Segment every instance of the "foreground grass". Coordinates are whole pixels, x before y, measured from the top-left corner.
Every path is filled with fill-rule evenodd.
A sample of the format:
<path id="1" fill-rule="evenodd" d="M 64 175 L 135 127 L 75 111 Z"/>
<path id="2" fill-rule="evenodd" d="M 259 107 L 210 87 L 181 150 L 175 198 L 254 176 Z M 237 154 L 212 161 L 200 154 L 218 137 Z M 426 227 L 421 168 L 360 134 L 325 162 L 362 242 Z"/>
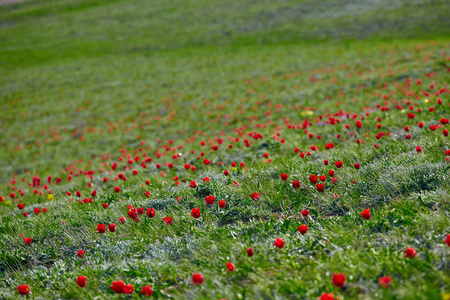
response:
<path id="1" fill-rule="evenodd" d="M 151 284 L 154 298 L 203 299 L 315 299 L 325 292 L 346 298 L 391 299 L 445 299 L 450 292 L 449 247 L 443 243 L 450 231 L 449 170 L 445 152 L 450 146 L 440 119 L 449 117 L 449 43 L 446 33 L 448 2 L 435 2 L 417 10 L 419 3 L 411 2 L 409 8 L 393 5 L 383 14 L 374 14 L 382 3 L 374 2 L 361 8 L 308 2 L 296 7 L 287 2 L 261 6 L 256 3 L 245 7 L 245 17 L 239 3 L 159 3 L 147 8 L 138 1 L 34 1 L 0 8 L 2 45 L 1 110 L 0 195 L 0 298 L 18 299 L 17 286 L 27 283 L 35 299 L 65 299 L 122 298 L 109 288 L 112 281 L 122 280 L 137 290 L 129 298 L 139 298 L 140 287 Z M 128 217 L 130 206 L 155 209 L 156 216 L 139 215 L 139 223 Z M 409 26 L 394 26 L 390 34 L 385 31 L 373 32 L 374 24 L 396 24 L 406 16 Z M 313 30 L 310 18 L 297 19 L 299 12 L 329 20 Z M 347 282 L 342 289 L 331 284 L 332 273 L 345 273 Z M 327 176 L 323 193 L 308 178 L 313 174 Z M 97 224 L 117 224 L 116 232 L 96 233 Z M 199 286 L 192 285 L 192 273 L 201 273 L 206 280 Z M 386 275 L 392 278 L 391 288 L 383 289 L 377 281 Z M 363 37 L 371 38 L 338 44 L 332 38 Z M 81 274 L 88 278 L 86 288 L 79 288 L 75 280 Z M 407 246 L 419 252 L 415 258 L 405 258 Z M 280 250 L 273 245 L 276 238 L 282 238 L 286 245 Z M 301 223 L 309 226 L 305 236 L 296 230 Z M 200 208 L 201 218 L 195 219 L 190 214 L 193 208 Z M 370 208 L 371 220 L 361 218 L 362 210 Z M 205 196 L 215 195 L 215 204 L 206 205 Z M 236 271 L 227 273 L 226 262 L 235 263 Z M 166 216 L 173 217 L 172 225 L 163 224 Z M 80 248 L 87 252 L 82 259 L 76 255 Z M 193 179 L 200 185 L 196 189 L 188 186 Z M 248 246 L 253 248 L 255 256 L 247 257 Z M 249 196 L 257 191 L 261 197 L 256 201 Z M 293 189 L 293 180 L 299 180 L 301 188 Z M 23 238 L 33 237 L 31 245 L 25 245 Z M 415 34 L 416 40 L 396 39 Z M 226 200 L 225 208 L 218 207 L 218 200 Z M 34 208 L 49 210 L 36 215 Z M 263 26 L 259 18 L 272 20 Z M 186 163 L 196 167 L 195 171 L 184 167 Z M 356 127 L 356 120 L 362 120 L 362 128 Z M 342 169 L 333 162 L 343 160 Z M 341 121 L 331 126 L 331 118 Z M 305 218 L 301 210 L 311 211 Z M 406 115 L 414 111 L 414 120 Z M 389 133 L 377 138 L 378 132 Z M 279 177 L 288 174 L 286 182 Z"/>

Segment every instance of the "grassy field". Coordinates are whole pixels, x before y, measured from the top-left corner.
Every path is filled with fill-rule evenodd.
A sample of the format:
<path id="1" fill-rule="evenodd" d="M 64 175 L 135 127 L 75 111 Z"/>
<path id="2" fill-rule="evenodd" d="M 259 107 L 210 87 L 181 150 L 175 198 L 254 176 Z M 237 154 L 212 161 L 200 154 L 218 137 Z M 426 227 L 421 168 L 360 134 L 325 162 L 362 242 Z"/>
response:
<path id="1" fill-rule="evenodd" d="M 140 299 L 151 293 L 154 299 L 450 299 L 450 144 L 448 136 L 450 112 L 450 2 L 409 0 L 240 1 L 32 0 L 0 7 L 0 299 Z"/>

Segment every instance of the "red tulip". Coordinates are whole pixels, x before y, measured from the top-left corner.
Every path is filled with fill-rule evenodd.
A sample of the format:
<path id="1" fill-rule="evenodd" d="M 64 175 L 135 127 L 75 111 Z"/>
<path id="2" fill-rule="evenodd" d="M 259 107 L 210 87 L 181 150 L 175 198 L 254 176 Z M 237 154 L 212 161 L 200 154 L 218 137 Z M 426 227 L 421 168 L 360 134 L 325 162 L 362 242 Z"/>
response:
<path id="1" fill-rule="evenodd" d="M 30 289 L 29 289 L 28 285 L 21 285 L 17 287 L 18 291 L 19 294 L 22 295 L 26 295 L 30 293 Z"/>
<path id="2" fill-rule="evenodd" d="M 282 249 L 284 246 L 284 242 L 281 238 L 277 238 L 274 242 L 274 246 L 275 246 L 280 249 Z"/>
<path id="3" fill-rule="evenodd" d="M 308 230 L 308 226 L 305 224 L 298 226 L 298 230 L 302 235 L 306 234 L 307 230 Z"/>
<path id="4" fill-rule="evenodd" d="M 341 161 L 335 161 L 335 165 L 337 168 L 341 168 L 343 164 L 343 163 L 342 159 Z"/>
<path id="5" fill-rule="evenodd" d="M 380 277 L 379 279 L 379 283 L 380 287 L 384 288 L 386 289 L 390 287 L 391 280 L 392 279 L 388 276 L 384 277 Z"/>
<path id="6" fill-rule="evenodd" d="M 259 191 L 258 193 L 254 192 L 256 193 L 250 194 L 251 199 L 255 200 L 256 201 L 260 199 L 260 195 Z"/>
<path id="7" fill-rule="evenodd" d="M 218 203 L 220 208 L 225 208 L 226 204 L 226 201 L 222 200 L 221 199 Z"/>
<path id="8" fill-rule="evenodd" d="M 86 252 L 87 251 L 79 250 L 78 249 L 77 255 L 79 258 L 83 258 Z"/>
<path id="9" fill-rule="evenodd" d="M 98 224 L 96 229 L 95 230 L 99 232 L 97 233 L 105 233 L 106 231 L 106 226 L 103 224 Z"/>
<path id="10" fill-rule="evenodd" d="M 325 292 L 321 295 L 320 300 L 336 300 L 336 297 L 335 299 L 333 293 L 325 293 Z"/>
<path id="11" fill-rule="evenodd" d="M 191 181 L 189 185 L 189 187 L 194 188 L 196 188 L 198 186 L 196 182 L 197 181 Z"/>
<path id="12" fill-rule="evenodd" d="M 30 245 L 33 239 L 34 238 L 23 238 L 26 245 Z"/>
<path id="13" fill-rule="evenodd" d="M 324 190 L 324 184 L 322 183 L 318 184 L 317 183 L 316 187 L 319 192 L 323 192 Z"/>
<path id="14" fill-rule="evenodd" d="M 198 208 L 193 208 L 191 213 L 189 213 L 193 216 L 191 217 L 198 218 L 202 215 L 201 214 L 200 209 Z"/>
<path id="15" fill-rule="evenodd" d="M 313 174 L 314 175 L 310 175 L 309 180 L 312 184 L 316 184 L 317 182 L 317 176 Z"/>
<path id="16" fill-rule="evenodd" d="M 297 189 L 300 188 L 300 183 L 297 179 L 296 181 L 293 181 L 292 184 L 293 188 Z"/>
<path id="17" fill-rule="evenodd" d="M 227 270 L 228 272 L 232 272 L 235 271 L 235 265 L 233 263 L 229 262 L 227 262 L 227 266 L 226 264 Z"/>
<path id="18" fill-rule="evenodd" d="M 116 186 L 114 189 L 115 192 L 118 193 L 120 192 L 120 187 Z"/>
<path id="19" fill-rule="evenodd" d="M 152 208 L 148 208 L 147 211 L 147 216 L 151 218 L 152 218 L 154 217 L 156 213 L 154 209 Z"/>
<path id="20" fill-rule="evenodd" d="M 24 204 L 23 203 L 19 203 L 17 206 L 19 210 L 22 210 L 24 208 Z"/>
<path id="21" fill-rule="evenodd" d="M 307 217 L 309 214 L 309 210 L 302 210 L 302 212 L 301 212 L 303 217 Z"/>
<path id="22" fill-rule="evenodd" d="M 447 237 L 445 241 L 444 242 L 444 243 L 448 244 L 446 245 L 450 247 L 450 234 L 447 234 Z"/>
<path id="23" fill-rule="evenodd" d="M 153 289 L 149 286 L 151 285 L 146 285 L 148 286 L 143 286 L 140 293 L 141 295 L 149 297 L 152 296 L 153 292 Z"/>
<path id="24" fill-rule="evenodd" d="M 406 258 L 413 258 L 417 255 L 417 251 L 415 249 L 408 247 L 407 248 L 405 251 Z"/>
<path id="25" fill-rule="evenodd" d="M 87 278 L 83 275 L 76 278 L 78 279 L 76 281 L 78 286 L 84 288 L 86 286 Z"/>
<path id="26" fill-rule="evenodd" d="M 116 230 L 116 224 L 113 223 L 109 225 L 108 228 L 110 232 L 115 232 Z"/>
<path id="27" fill-rule="evenodd" d="M 370 209 L 364 209 L 364 211 L 359 214 L 365 219 L 368 220 L 371 218 Z"/>
<path id="28" fill-rule="evenodd" d="M 332 283 L 337 287 L 343 287 L 345 282 L 346 277 L 345 276 L 343 273 L 338 274 L 334 273 L 333 272 Z"/>
<path id="29" fill-rule="evenodd" d="M 288 175 L 284 173 L 280 176 L 283 181 L 286 181 L 288 179 Z"/>
<path id="30" fill-rule="evenodd" d="M 208 205 L 212 205 L 215 201 L 215 199 L 213 195 L 208 195 L 210 196 L 205 197 L 205 201 Z"/>
<path id="31" fill-rule="evenodd" d="M 171 225 L 172 225 L 173 218 L 171 217 L 166 217 L 162 220 L 166 223 L 164 224 Z"/>
<path id="32" fill-rule="evenodd" d="M 119 294 L 124 292 L 123 290 L 125 285 L 123 281 L 114 281 L 116 282 L 112 282 L 112 285 L 111 283 L 110 289 L 112 289 L 115 293 L 119 293 Z"/>
<path id="33" fill-rule="evenodd" d="M 252 248 L 250 246 L 246 251 L 249 257 L 252 257 L 254 254 L 254 252 Z"/>
<path id="34" fill-rule="evenodd" d="M 123 288 L 123 293 L 128 294 L 132 294 L 134 290 L 134 288 L 132 284 L 127 284 L 129 285 L 124 285 Z"/>
<path id="35" fill-rule="evenodd" d="M 359 169 L 360 168 L 360 164 L 359 163 L 355 163 L 354 165 L 355 169 Z"/>
<path id="36" fill-rule="evenodd" d="M 198 286 L 202 284 L 204 280 L 203 276 L 199 273 L 194 273 L 192 279 L 193 284 Z"/>

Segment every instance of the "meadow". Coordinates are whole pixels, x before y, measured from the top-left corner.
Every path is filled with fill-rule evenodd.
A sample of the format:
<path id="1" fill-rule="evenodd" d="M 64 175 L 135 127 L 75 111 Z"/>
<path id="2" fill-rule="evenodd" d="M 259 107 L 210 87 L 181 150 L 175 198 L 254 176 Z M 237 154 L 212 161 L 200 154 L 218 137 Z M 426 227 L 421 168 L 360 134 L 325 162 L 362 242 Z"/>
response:
<path id="1" fill-rule="evenodd" d="M 364 0 L 237 1 L 33 0 L 0 6 L 0 299 L 250 299 L 450 299 L 450 144 L 448 135 L 450 111 L 450 1 Z"/>

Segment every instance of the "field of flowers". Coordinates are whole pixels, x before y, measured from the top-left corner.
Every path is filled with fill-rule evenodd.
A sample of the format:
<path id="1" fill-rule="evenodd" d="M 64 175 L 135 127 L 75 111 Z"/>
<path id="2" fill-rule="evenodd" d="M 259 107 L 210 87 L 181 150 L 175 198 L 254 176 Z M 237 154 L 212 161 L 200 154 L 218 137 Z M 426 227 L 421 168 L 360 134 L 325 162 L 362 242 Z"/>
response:
<path id="1" fill-rule="evenodd" d="M 0 7 L 0 299 L 267 299 L 450 299 L 450 22 L 448 1 L 334 1 L 236 1 L 169 1 L 31 0 Z"/>

